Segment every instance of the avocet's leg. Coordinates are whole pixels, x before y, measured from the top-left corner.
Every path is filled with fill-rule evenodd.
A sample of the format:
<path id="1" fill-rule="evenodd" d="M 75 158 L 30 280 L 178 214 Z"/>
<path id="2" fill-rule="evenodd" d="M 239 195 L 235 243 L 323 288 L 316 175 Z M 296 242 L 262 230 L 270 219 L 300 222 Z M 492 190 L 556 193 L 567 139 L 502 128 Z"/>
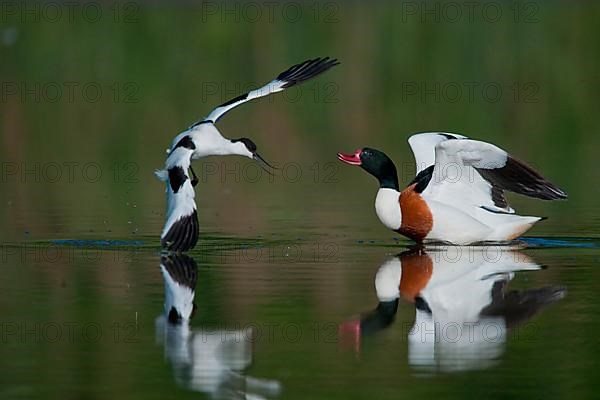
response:
<path id="1" fill-rule="evenodd" d="M 194 171 L 191 166 L 189 168 L 191 172 L 193 179 L 192 177 L 191 183 L 194 188 L 198 183 L 199 182 L 197 177 Z"/>

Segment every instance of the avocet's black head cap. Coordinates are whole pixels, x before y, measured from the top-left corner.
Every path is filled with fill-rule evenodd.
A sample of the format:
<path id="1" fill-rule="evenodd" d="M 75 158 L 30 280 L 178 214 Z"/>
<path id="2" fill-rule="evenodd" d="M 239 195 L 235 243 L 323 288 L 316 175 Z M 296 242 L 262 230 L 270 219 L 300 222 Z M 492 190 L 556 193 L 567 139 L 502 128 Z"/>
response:
<path id="1" fill-rule="evenodd" d="M 275 168 L 260 156 L 257 152 L 257 147 L 255 143 L 251 139 L 247 138 L 241 138 L 237 139 L 232 139 L 231 142 L 234 143 L 238 142 L 242 142 L 250 153 L 252 154 L 252 158 L 257 161 L 263 170 L 272 175 L 274 174 L 269 168 L 274 170 Z"/>
<path id="2" fill-rule="evenodd" d="M 253 154 L 256 153 L 257 147 L 256 145 L 251 139 L 247 138 L 241 138 L 237 139 L 232 139 L 231 141 L 232 143 L 241 142 L 245 145 L 248 150 L 249 151 Z"/>
<path id="3" fill-rule="evenodd" d="M 355 153 L 350 155 L 338 153 L 338 158 L 339 160 L 348 164 L 360 166 L 366 171 L 378 179 L 381 188 L 389 188 L 399 190 L 399 188 L 396 168 L 392 160 L 384 153 L 378 150 L 370 148 L 363 148 L 357 150 Z"/>

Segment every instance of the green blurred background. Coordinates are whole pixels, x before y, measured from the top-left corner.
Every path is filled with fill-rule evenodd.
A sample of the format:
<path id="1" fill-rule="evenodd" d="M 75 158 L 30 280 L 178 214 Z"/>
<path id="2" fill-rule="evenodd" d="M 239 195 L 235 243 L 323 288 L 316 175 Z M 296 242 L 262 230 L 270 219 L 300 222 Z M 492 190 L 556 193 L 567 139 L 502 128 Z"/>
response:
<path id="1" fill-rule="evenodd" d="M 396 161 L 402 182 L 409 182 L 415 170 L 407 139 L 415 131 L 448 131 L 495 143 L 535 167 L 569 194 L 567 203 L 509 197 L 519 213 L 550 216 L 529 235 L 595 240 L 600 233 L 598 136 L 600 3 L 592 2 L 525 1 L 472 3 L 435 1 L 367 2 L 150 2 L 65 4 L 11 1 L 0 7 L 0 165 L 0 216 L 3 276 L 0 310 L 4 321 L 36 323 L 60 322 L 99 323 L 107 340 L 51 343 L 4 341 L 1 357 L 3 398 L 102 398 L 115 397 L 164 398 L 178 390 L 153 336 L 153 320 L 162 308 L 162 281 L 158 268 L 159 233 L 164 221 L 164 187 L 152 173 L 163 164 L 171 139 L 217 105 L 266 82 L 294 63 L 318 56 L 338 57 L 341 65 L 301 87 L 244 105 L 227 115 L 218 126 L 226 137 L 252 137 L 265 159 L 283 168 L 280 176 L 262 176 L 251 161 L 233 157 L 198 161 L 202 183 L 196 189 L 203 235 L 195 255 L 200 265 L 198 326 L 228 326 L 250 321 L 310 324 L 316 321 L 338 322 L 351 314 L 368 310 L 375 304 L 372 277 L 385 257 L 398 251 L 392 236 L 377 220 L 373 208 L 376 185 L 369 175 L 338 163 L 334 153 L 368 146 L 383 149 Z M 544 340 L 509 343 L 507 361 L 497 370 L 437 378 L 437 386 L 410 374 L 400 324 L 360 361 L 325 344 L 277 342 L 258 345 L 252 374 L 281 380 L 286 398 L 381 398 L 439 394 L 459 398 L 508 393 L 533 397 L 593 396 L 592 364 L 598 353 L 597 251 L 555 250 L 530 254 L 550 270 L 517 278 L 522 287 L 567 283 L 570 296 L 534 327 Z M 126 241 L 130 245 L 121 249 L 57 248 L 50 241 L 58 239 Z M 274 257 L 246 265 L 231 253 L 256 244 L 274 250 Z M 112 323 L 139 323 L 134 344 L 107 338 Z M 303 239 L 305 257 L 286 264 L 286 249 Z M 320 243 L 333 246 L 332 260 L 309 256 Z"/>
<path id="2" fill-rule="evenodd" d="M 218 171 L 208 176 L 198 192 L 203 224 L 233 233 L 249 224 L 267 225 L 280 216 L 310 221 L 328 201 L 338 204 L 341 214 L 327 214 L 343 223 L 348 217 L 343 209 L 369 214 L 364 223 L 376 227 L 371 201 L 374 194 L 373 178 L 337 163 L 334 153 L 367 145 L 384 149 L 397 162 L 402 181 L 409 182 L 414 166 L 406 140 L 412 132 L 437 130 L 461 133 L 497 144 L 536 167 L 570 194 L 569 204 L 517 200 L 529 212 L 555 217 L 536 232 L 547 234 L 579 234 L 595 215 L 585 211 L 597 204 L 599 171 L 596 162 L 598 144 L 598 48 L 595 40 L 600 9 L 596 4 L 547 2 L 483 3 L 476 7 L 461 3 L 423 2 L 226 3 L 206 2 L 177 5 L 132 3 L 93 3 L 94 7 L 60 8 L 63 16 L 54 22 L 51 8 L 40 6 L 37 20 L 18 2 L 2 16 L 4 43 L 0 50 L 3 91 L 0 105 L 2 146 L 1 219 L 5 239 L 19 241 L 26 230 L 33 238 L 80 237 L 92 230 L 121 238 L 132 233 L 128 221 L 144 234 L 155 235 L 161 227 L 164 204 L 161 185 L 151 173 L 164 162 L 164 151 L 173 137 L 217 105 L 250 88 L 263 84 L 292 64 L 311 57 L 327 55 L 341 59 L 341 66 L 295 90 L 242 106 L 225 117 L 219 127 L 227 137 L 252 137 L 269 161 L 288 166 L 287 176 L 270 181 L 265 174 L 253 182 L 257 169 L 236 158 L 210 160 Z M 222 178 L 225 168 L 239 170 Z M 265 213 L 262 204 L 277 208 Z"/>

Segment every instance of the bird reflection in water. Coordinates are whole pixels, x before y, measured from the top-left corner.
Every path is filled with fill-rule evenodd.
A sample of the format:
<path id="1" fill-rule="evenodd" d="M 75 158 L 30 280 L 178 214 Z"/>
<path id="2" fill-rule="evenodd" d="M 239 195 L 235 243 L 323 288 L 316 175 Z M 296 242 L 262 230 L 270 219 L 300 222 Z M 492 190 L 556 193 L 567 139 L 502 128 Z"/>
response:
<path id="1" fill-rule="evenodd" d="M 253 343 L 252 330 L 217 330 L 193 329 L 190 325 L 190 319 L 194 316 L 197 307 L 194 300 L 198 269 L 196 263 L 191 257 L 181 254 L 161 256 L 160 266 L 165 286 L 164 312 L 155 321 L 157 342 L 164 345 L 165 357 L 171 364 L 176 382 L 180 386 L 189 390 L 205 393 L 214 399 L 262 399 L 280 394 L 280 385 L 278 381 L 249 377 L 243 373 L 252 363 L 252 349 Z"/>
<path id="2" fill-rule="evenodd" d="M 524 254 L 508 247 L 464 246 L 437 246 L 430 248 L 414 248 L 390 259 L 382 264 L 375 276 L 375 286 L 379 302 L 376 308 L 357 319 L 345 322 L 340 327 L 340 334 L 343 344 L 351 341 L 356 351 L 360 351 L 360 343 L 364 337 L 382 330 L 391 325 L 395 318 L 400 298 L 413 304 L 415 308 L 415 320 L 408 333 L 408 361 L 412 367 L 419 370 L 447 372 L 480 369 L 495 365 L 503 354 L 508 330 L 526 322 L 546 306 L 564 297 L 566 293 L 565 288 L 550 286 L 519 291 L 507 289 L 508 283 L 514 278 L 516 271 L 536 271 L 542 268 Z"/>

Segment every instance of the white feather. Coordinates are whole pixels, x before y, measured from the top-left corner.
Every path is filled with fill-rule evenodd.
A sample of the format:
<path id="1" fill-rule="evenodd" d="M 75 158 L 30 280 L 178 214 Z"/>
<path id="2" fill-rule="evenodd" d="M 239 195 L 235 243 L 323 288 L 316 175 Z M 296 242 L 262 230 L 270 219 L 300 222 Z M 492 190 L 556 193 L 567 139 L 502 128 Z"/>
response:
<path id="1" fill-rule="evenodd" d="M 376 213 L 381 222 L 389 229 L 396 230 L 400 228 L 402 219 L 401 214 L 399 200 L 400 192 L 390 188 L 380 188 L 377 193 L 375 204 Z"/>
<path id="2" fill-rule="evenodd" d="M 412 135 L 408 140 L 408 142 L 415 158 L 416 170 L 417 174 L 435 163 L 435 146 L 440 142 L 448 140 L 447 135 L 453 136 L 458 139 L 466 139 L 466 137 L 458 134 L 441 132 L 426 132 Z"/>
<path id="3" fill-rule="evenodd" d="M 163 181 L 167 181 L 168 179 L 168 174 L 167 170 L 163 169 L 159 169 L 155 170 L 155 175 L 159 180 Z"/>
<path id="4" fill-rule="evenodd" d="M 283 85 L 287 82 L 283 82 L 278 80 L 274 80 L 258 89 L 256 89 L 249 92 L 246 98 L 224 106 L 220 106 L 214 109 L 205 119 L 211 121 L 216 122 L 225 114 L 232 109 L 238 106 L 251 100 L 270 95 L 270 94 L 282 91 L 284 90 Z"/>

